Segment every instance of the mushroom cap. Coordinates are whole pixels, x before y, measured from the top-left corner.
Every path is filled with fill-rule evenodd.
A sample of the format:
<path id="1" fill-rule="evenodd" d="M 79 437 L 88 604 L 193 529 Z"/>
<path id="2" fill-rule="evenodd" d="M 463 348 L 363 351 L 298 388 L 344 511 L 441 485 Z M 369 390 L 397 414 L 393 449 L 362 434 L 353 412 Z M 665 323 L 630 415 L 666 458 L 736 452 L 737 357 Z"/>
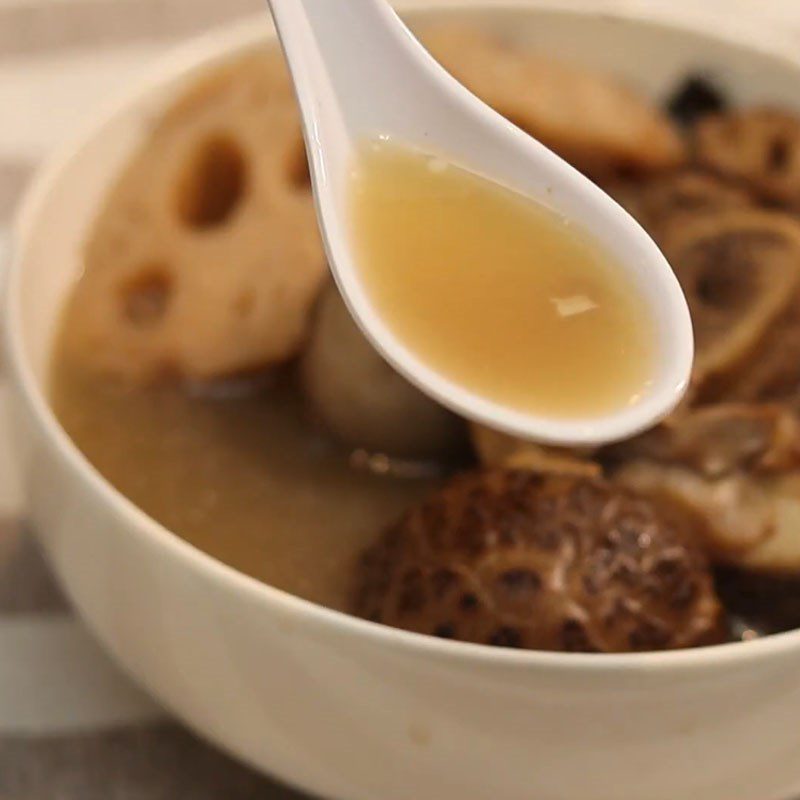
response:
<path id="1" fill-rule="evenodd" d="M 462 474 L 407 513 L 362 557 L 357 576 L 354 610 L 363 617 L 407 630 L 471 642 L 552 651 L 617 652 L 673 649 L 710 643 L 724 639 L 723 611 L 716 597 L 706 558 L 695 540 L 695 519 L 647 497 L 597 479 L 568 476 L 541 476 L 526 470 L 492 469 Z"/>

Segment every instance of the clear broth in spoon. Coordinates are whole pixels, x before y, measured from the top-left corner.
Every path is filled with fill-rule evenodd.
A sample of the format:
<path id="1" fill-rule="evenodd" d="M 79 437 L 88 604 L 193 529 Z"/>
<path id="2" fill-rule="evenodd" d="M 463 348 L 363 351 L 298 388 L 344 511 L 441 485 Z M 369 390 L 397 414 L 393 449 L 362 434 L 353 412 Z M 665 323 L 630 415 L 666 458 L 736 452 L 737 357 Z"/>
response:
<path id="1" fill-rule="evenodd" d="M 645 395 L 655 367 L 655 330 L 638 292 L 596 240 L 546 208 L 492 182 L 434 157 L 380 140 L 363 146 L 352 182 L 352 211 L 356 255 L 369 297 L 396 336 L 425 363 L 451 381 L 484 398 L 516 410 L 559 418 L 599 416 L 634 404 Z"/>

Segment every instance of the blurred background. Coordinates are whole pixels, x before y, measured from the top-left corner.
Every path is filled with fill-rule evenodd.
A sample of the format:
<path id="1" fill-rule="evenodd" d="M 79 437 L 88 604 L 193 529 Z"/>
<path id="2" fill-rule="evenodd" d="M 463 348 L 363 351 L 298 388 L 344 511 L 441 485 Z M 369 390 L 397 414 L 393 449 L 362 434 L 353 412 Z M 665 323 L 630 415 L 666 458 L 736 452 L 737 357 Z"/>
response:
<path id="1" fill-rule="evenodd" d="M 186 800 L 263 798 L 269 800 L 299 798 L 213 752 L 175 724 L 116 671 L 71 614 L 27 534 L 14 473 L 5 448 L 7 433 L 3 411 L 6 396 L 0 371 L 0 800 Z M 265 0 L 0 0 L 0 273 L 8 254 L 10 222 L 23 191 L 42 159 L 90 113 L 175 44 L 223 23 L 264 11 Z M 593 7 L 600 12 L 621 8 L 659 17 L 688 19 L 697 25 L 732 29 L 773 49 L 796 53 L 800 47 L 800 0 L 548 0 L 496 0 L 498 5 L 523 4 Z"/>

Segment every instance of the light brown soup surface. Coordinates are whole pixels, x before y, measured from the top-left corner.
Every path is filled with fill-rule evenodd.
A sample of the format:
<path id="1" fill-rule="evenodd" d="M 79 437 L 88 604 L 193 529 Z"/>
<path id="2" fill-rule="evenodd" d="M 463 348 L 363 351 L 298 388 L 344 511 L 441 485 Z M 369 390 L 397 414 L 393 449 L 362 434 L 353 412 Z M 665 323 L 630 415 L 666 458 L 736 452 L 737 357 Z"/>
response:
<path id="1" fill-rule="evenodd" d="M 127 389 L 113 381 L 84 373 L 61 353 L 54 360 L 51 390 L 52 404 L 63 426 L 93 465 L 123 494 L 174 533 L 207 553 L 253 577 L 307 599 L 340 609 L 346 607 L 348 586 L 357 553 L 428 487 L 424 482 L 377 477 L 349 467 L 348 452 L 319 434 L 304 414 L 302 401 L 290 380 L 253 392 L 214 397 L 188 394 L 179 389 Z"/>

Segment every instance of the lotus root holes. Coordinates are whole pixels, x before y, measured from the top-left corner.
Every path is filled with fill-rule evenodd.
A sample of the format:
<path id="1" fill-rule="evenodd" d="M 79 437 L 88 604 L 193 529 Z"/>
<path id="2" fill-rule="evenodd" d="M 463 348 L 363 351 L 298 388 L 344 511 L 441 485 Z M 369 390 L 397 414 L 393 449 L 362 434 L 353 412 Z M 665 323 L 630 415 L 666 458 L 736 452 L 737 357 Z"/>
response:
<path id="1" fill-rule="evenodd" d="M 740 303 L 751 289 L 746 283 L 738 279 L 733 282 L 729 279 L 729 275 L 709 272 L 701 276 L 697 285 L 697 293 L 699 297 L 707 306 L 725 309 Z"/>
<path id="2" fill-rule="evenodd" d="M 126 320 L 135 327 L 142 328 L 152 327 L 157 324 L 163 319 L 167 312 L 173 288 L 173 282 L 164 265 L 153 265 L 146 268 L 131 280 L 123 286 L 121 294 L 123 314 Z"/>
<path id="3" fill-rule="evenodd" d="M 751 266 L 753 259 L 753 246 L 758 245 L 768 246 L 773 240 L 771 236 L 727 236 L 703 242 L 697 249 L 698 256 L 707 262 L 708 267 L 700 271 L 696 288 L 698 297 L 709 306 L 717 308 L 731 308 L 744 302 L 754 290 L 753 277 Z"/>
<path id="4" fill-rule="evenodd" d="M 218 227 L 228 222 L 240 205 L 247 189 L 248 172 L 246 159 L 239 145 L 230 138 L 221 135 L 207 139 L 193 152 L 178 184 L 177 209 L 180 220 L 190 229 L 203 230 Z"/>

